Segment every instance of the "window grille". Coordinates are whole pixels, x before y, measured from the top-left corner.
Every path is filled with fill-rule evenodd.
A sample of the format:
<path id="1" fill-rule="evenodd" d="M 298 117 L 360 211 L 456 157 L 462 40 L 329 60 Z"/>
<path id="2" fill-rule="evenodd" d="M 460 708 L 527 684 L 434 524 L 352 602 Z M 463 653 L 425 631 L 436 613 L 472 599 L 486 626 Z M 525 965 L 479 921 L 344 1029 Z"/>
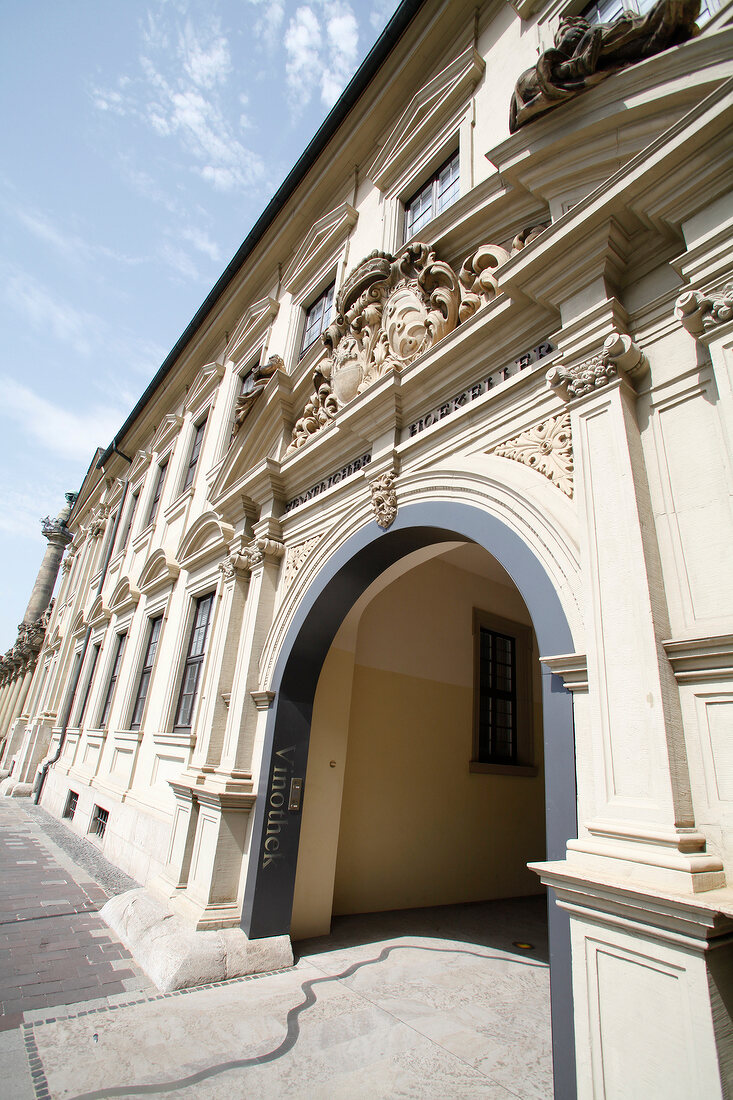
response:
<path id="1" fill-rule="evenodd" d="M 405 240 L 412 238 L 429 222 L 459 198 L 459 155 L 456 151 L 405 204 Z"/>
<path id="2" fill-rule="evenodd" d="M 78 793 L 69 789 L 62 817 L 72 820 L 74 816 L 78 802 Z"/>
<path id="3" fill-rule="evenodd" d="M 132 730 L 140 728 L 156 653 L 162 622 L 162 614 L 150 620 L 148 637 L 143 666 L 141 670 L 132 717 L 130 724 Z"/>
<path id="4" fill-rule="evenodd" d="M 214 595 L 211 593 L 197 599 L 195 611 L 174 726 L 178 728 L 191 728 L 193 712 L 199 685 L 201 669 L 203 663 Z"/>
<path id="5" fill-rule="evenodd" d="M 335 281 L 316 299 L 306 311 L 305 325 L 301 345 L 301 355 L 310 347 L 330 324 L 333 308 L 335 285 Z"/>
<path id="6" fill-rule="evenodd" d="M 109 815 L 109 811 L 95 804 L 89 832 L 93 835 L 102 840 L 105 834 Z"/>

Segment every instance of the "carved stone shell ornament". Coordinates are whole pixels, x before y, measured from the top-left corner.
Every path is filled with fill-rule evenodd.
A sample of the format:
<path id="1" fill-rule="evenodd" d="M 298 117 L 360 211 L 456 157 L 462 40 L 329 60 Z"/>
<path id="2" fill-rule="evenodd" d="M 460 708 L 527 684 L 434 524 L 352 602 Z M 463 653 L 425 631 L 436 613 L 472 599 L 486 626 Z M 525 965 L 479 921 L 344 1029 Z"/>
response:
<path id="1" fill-rule="evenodd" d="M 386 373 L 407 366 L 420 354 L 431 347 L 457 326 L 462 293 L 458 277 L 449 265 L 437 259 L 434 251 L 421 242 L 408 245 L 398 256 L 376 250 L 363 260 L 346 281 L 337 298 L 335 318 L 323 335 L 325 353 L 314 374 L 315 397 L 310 400 L 295 427 L 289 452 L 301 447 L 311 435 L 332 420 L 337 410 Z"/>

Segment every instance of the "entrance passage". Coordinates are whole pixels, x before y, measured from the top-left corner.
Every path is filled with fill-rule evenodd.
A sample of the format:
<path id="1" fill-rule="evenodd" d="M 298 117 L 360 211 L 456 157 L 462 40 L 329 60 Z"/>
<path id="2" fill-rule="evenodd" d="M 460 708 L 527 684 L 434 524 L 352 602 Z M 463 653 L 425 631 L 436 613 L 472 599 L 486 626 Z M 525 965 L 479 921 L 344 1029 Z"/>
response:
<path id="1" fill-rule="evenodd" d="M 329 934 L 332 916 L 390 911 L 543 894 L 542 885 L 525 864 L 546 857 L 540 666 L 530 616 L 516 586 L 500 564 L 478 544 L 454 542 L 420 549 L 391 566 L 367 588 L 345 619 L 326 656 L 315 694 L 291 927 L 292 939 Z"/>

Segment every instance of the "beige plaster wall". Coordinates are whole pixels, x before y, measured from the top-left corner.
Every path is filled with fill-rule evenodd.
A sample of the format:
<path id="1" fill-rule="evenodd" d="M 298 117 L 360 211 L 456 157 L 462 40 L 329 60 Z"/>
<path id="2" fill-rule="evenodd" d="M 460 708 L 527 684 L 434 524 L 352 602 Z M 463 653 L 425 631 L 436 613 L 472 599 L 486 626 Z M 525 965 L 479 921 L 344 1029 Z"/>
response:
<path id="1" fill-rule="evenodd" d="M 418 566 L 381 591 L 362 613 L 353 654 L 333 646 L 324 665 L 315 699 L 292 927 L 293 938 L 327 932 L 332 914 L 385 910 L 537 893 L 539 880 L 524 866 L 530 860 L 544 858 L 544 806 L 542 770 L 536 778 L 469 773 L 472 744 L 472 611 L 475 606 L 524 623 L 530 621 L 522 600 L 506 574 L 475 546 Z M 541 724 L 538 704 L 535 716 L 536 761 L 541 764 Z M 539 701 L 539 677 L 534 694 Z"/>

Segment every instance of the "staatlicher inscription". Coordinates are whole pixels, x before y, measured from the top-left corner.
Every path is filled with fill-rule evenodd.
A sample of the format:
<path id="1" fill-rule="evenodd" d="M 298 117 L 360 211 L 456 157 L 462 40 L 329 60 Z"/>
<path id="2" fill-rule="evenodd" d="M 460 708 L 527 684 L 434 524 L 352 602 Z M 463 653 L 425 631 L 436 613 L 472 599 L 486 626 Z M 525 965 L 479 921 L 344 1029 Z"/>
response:
<path id="1" fill-rule="evenodd" d="M 371 462 L 371 453 L 368 452 L 350 463 L 315 485 L 305 493 L 294 498 L 286 503 L 285 508 L 286 513 L 310 500 L 364 468 Z"/>

